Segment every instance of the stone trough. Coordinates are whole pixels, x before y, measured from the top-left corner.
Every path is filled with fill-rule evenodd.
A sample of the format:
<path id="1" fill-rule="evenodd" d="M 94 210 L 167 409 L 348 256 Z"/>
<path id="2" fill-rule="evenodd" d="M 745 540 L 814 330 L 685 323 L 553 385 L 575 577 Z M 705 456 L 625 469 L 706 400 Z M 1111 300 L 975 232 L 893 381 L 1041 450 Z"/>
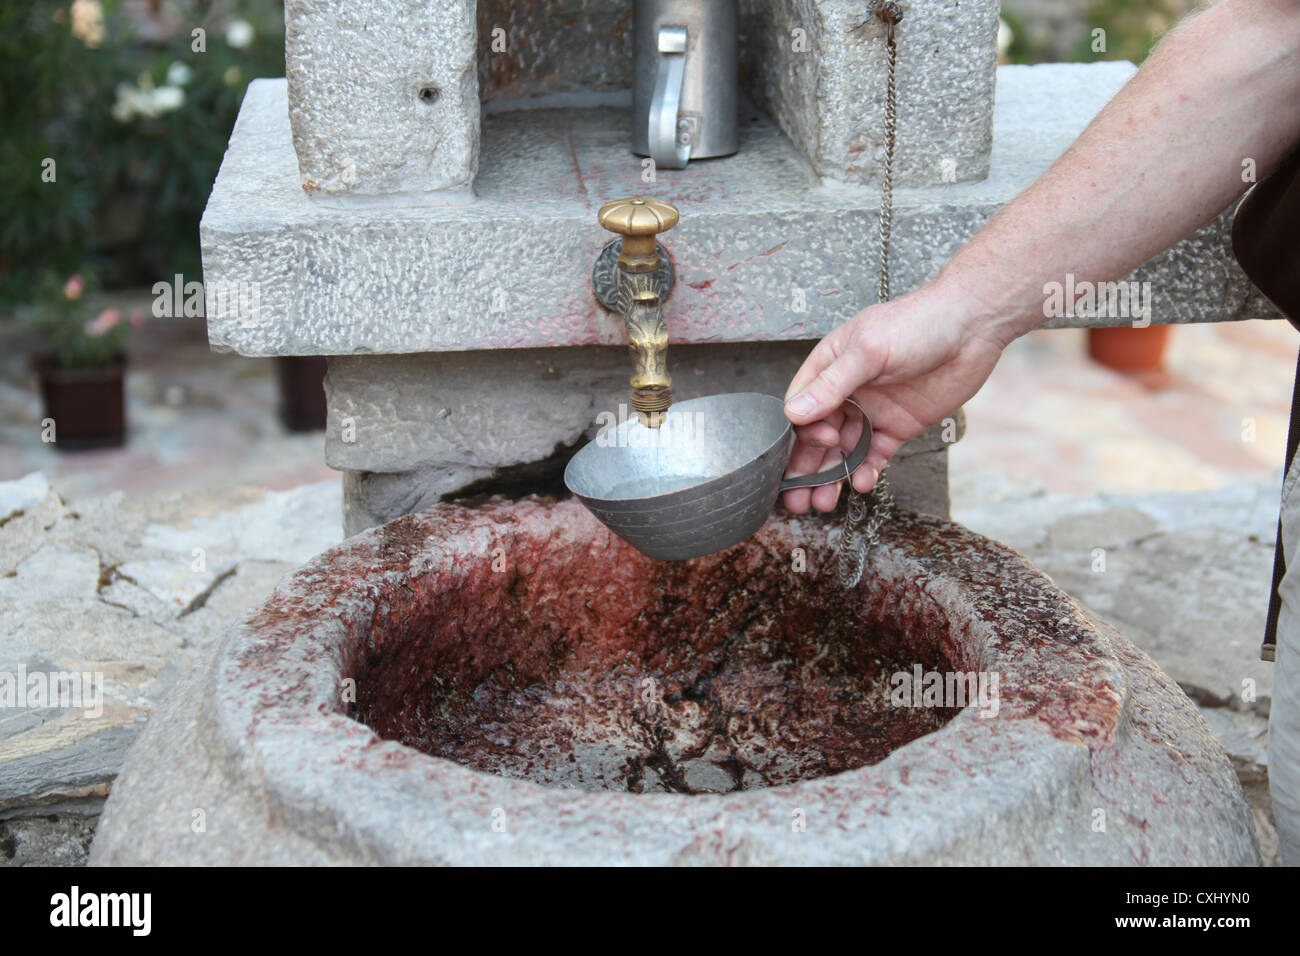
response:
<path id="1" fill-rule="evenodd" d="M 288 577 L 175 692 L 130 755 L 108 802 L 91 855 L 94 863 L 659 864 L 1256 864 L 1252 820 L 1228 760 L 1193 706 L 1170 679 L 1113 628 L 1094 620 L 1018 555 L 947 521 L 908 514 L 891 524 L 860 585 L 846 592 L 835 583 L 834 532 L 821 518 L 777 516 L 754 538 L 726 552 L 680 564 L 650 561 L 614 537 L 576 502 L 533 498 L 434 507 L 353 537 Z M 970 691 L 973 701 L 925 691 Z"/>

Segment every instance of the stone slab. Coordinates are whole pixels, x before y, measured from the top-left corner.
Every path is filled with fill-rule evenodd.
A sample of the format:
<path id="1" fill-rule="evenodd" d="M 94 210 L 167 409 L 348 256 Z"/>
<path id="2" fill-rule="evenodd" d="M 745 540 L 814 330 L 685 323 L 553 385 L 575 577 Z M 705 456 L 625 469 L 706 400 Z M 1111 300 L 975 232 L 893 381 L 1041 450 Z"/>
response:
<path id="1" fill-rule="evenodd" d="M 326 432 L 326 463 L 344 472 L 344 528 L 349 535 L 435 504 L 446 496 L 520 466 L 547 461 L 548 465 L 533 480 L 554 482 L 569 456 L 594 436 L 602 423 L 630 416 L 627 351 L 616 347 L 573 348 L 331 357 L 326 385 L 329 414 Z M 670 349 L 668 365 L 677 401 L 720 392 L 751 391 L 781 396 L 812 345 L 806 341 L 683 346 Z M 891 483 L 902 506 L 938 516 L 947 516 L 947 459 L 942 427 L 936 426 L 902 447 L 890 467 Z"/>
<path id="2" fill-rule="evenodd" d="M 208 311 L 211 346 L 248 355 L 305 354 L 337 355 L 622 344 L 627 336 L 621 319 L 599 307 L 590 293 L 590 269 L 609 235 L 595 221 L 602 202 L 638 192 L 676 201 L 683 219 L 663 240 L 676 262 L 678 282 L 665 307 L 673 344 L 816 339 L 874 300 L 878 196 L 871 186 L 824 184 L 787 137 L 763 117 L 742 124 L 742 151 L 734 157 L 697 164 L 648 184 L 624 143 L 625 114 L 615 109 L 526 110 L 489 114 L 483 126 L 483 158 L 474 196 L 311 199 L 299 187 L 284 81 L 260 80 L 251 84 L 200 229 L 208 291 L 245 289 L 245 300 Z M 1000 67 L 992 159 L 987 180 L 897 190 L 892 267 L 896 290 L 911 289 L 929 278 L 984 221 L 1046 169 L 1134 70 L 1129 63 Z M 1136 271 L 1135 278 L 1153 282 L 1155 322 L 1212 321 L 1275 314 L 1261 303 L 1230 257 L 1222 218 Z"/>
<path id="3" fill-rule="evenodd" d="M 631 417 L 629 379 L 633 368 L 626 348 L 617 347 L 564 348 L 331 357 L 325 385 L 329 412 L 325 436 L 326 464 L 336 469 L 396 472 L 431 466 L 455 466 L 491 469 L 546 458 L 560 445 L 571 445 L 594 436 L 601 413 Z M 668 361 L 675 402 L 728 390 L 782 395 L 812 346 L 805 342 L 779 342 L 670 347 Z"/>
<path id="4" fill-rule="evenodd" d="M 0 522 L 0 818 L 61 816 L 47 827 L 17 823 L 0 827 L 0 864 L 41 858 L 56 862 L 76 861 L 53 853 L 50 843 L 62 833 L 75 837 L 85 828 L 75 821 L 63 826 L 61 814 L 96 814 L 128 751 L 157 704 L 171 691 L 195 654 L 210 646 L 214 636 L 265 596 L 289 569 L 340 540 L 340 499 L 336 481 L 277 493 L 248 488 L 126 500 L 121 493 L 63 501 L 40 475 L 0 484 L 0 501 L 22 501 L 23 507 Z M 31 498 L 41 486 L 47 490 L 39 502 Z"/>

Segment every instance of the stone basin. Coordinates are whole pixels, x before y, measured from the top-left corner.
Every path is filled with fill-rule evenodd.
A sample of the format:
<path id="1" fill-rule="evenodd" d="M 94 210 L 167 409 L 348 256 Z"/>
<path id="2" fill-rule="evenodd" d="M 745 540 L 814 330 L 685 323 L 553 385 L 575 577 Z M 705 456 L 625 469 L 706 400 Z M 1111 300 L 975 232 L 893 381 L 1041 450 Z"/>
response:
<path id="1" fill-rule="evenodd" d="M 574 500 L 528 499 L 432 507 L 352 538 L 291 574 L 178 689 L 145 731 L 113 788 L 92 850 L 93 863 L 826 864 L 1257 864 L 1252 818 L 1226 756 L 1191 703 L 1168 677 L 1108 624 L 1091 618 L 1019 555 L 947 521 L 905 514 L 890 525 L 859 586 L 846 591 L 835 583 L 834 526 L 816 517 L 775 516 L 753 539 L 719 554 L 676 564 L 649 560 L 616 538 Z M 943 687 L 984 690 L 973 702 L 923 692 Z"/>

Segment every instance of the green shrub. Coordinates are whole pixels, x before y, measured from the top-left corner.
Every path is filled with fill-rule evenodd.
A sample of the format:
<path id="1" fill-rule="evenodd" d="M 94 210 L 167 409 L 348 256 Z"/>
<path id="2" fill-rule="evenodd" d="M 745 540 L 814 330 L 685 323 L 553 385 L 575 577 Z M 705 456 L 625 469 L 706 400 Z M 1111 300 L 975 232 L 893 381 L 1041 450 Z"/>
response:
<path id="1" fill-rule="evenodd" d="M 178 272 L 197 275 L 199 268 L 198 223 L 249 79 L 283 75 L 283 6 L 273 0 L 233 0 L 225 3 L 166 0 L 129 6 L 119 2 L 33 0 L 0 6 L 0 189 L 0 304 L 27 301 L 45 272 L 67 274 L 89 262 L 109 286 L 149 283 Z"/>
<path id="2" fill-rule="evenodd" d="M 1158 42 L 1186 14 L 1196 5 L 1192 0 L 1092 0 L 1086 14 L 1089 30 L 1100 28 L 1106 30 L 1106 52 L 1100 55 L 1091 51 L 1091 36 L 1086 37 L 1079 43 L 1074 60 L 1089 61 L 1098 59 L 1130 61 L 1140 63 L 1148 56 Z"/>
<path id="3" fill-rule="evenodd" d="M 131 328 L 145 317 L 142 312 L 128 316 L 116 307 L 94 308 L 88 303 L 96 289 L 95 281 L 77 273 L 62 281 L 51 272 L 42 278 L 32 304 L 21 308 L 19 313 L 41 338 L 43 346 L 51 352 L 54 364 L 61 369 L 78 369 L 102 367 L 123 360 Z"/>

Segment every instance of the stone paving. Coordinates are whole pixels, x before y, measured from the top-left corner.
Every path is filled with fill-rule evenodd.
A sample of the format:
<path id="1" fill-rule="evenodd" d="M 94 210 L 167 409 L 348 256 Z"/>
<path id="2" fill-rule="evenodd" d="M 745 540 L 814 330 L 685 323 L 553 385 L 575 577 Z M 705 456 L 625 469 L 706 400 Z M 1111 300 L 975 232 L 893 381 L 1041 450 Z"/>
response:
<path id="1" fill-rule="evenodd" d="M 337 474 L 324 466 L 322 433 L 287 433 L 276 418 L 277 389 L 272 361 L 211 353 L 201 319 L 150 320 L 133 338 L 127 386 L 129 436 L 123 448 L 66 454 L 40 441 L 41 404 L 28 367 L 29 344 L 13 327 L 0 332 L 0 591 L 0 671 L 39 670 L 92 675 L 87 688 L 94 696 L 94 675 L 102 675 L 102 714 L 88 721 L 77 707 L 27 706 L 0 711 L 0 863 L 83 863 L 99 808 L 130 744 L 153 708 L 191 663 L 240 613 L 263 600 L 284 573 L 341 538 L 341 490 Z M 112 305 L 149 310 L 151 295 L 141 292 L 114 295 Z"/>
<path id="2" fill-rule="evenodd" d="M 129 387 L 133 430 L 129 445 L 117 451 L 62 456 L 39 443 L 39 409 L 12 348 L 0 366 L 5 425 L 0 435 L 0 547 L 0 672 L 24 667 L 103 675 L 102 718 L 88 722 L 77 707 L 31 706 L 5 711 L 0 731 L 0 863 L 81 863 L 97 811 L 126 750 L 153 708 L 191 664 L 243 611 L 259 603 L 286 571 L 341 539 L 338 478 L 320 463 L 320 435 L 286 435 L 274 420 L 274 385 L 267 362 L 210 354 L 193 328 L 174 322 L 141 345 Z M 968 435 L 953 451 L 953 516 L 973 529 L 1016 547 L 1083 603 L 1115 623 L 1188 691 L 1229 751 L 1254 808 L 1265 861 L 1276 860 L 1266 790 L 1266 725 L 1272 666 L 1258 661 L 1296 334 L 1281 322 L 1177 328 L 1169 361 L 1172 384 L 1154 392 L 1086 361 L 1081 333 L 1054 331 L 1015 342 L 986 389 L 967 406 Z"/>
<path id="3" fill-rule="evenodd" d="M 999 475 L 1035 483 L 1060 494 L 1091 495 L 1103 492 L 1138 494 L 1160 491 L 1194 491 L 1273 479 L 1283 461 L 1292 381 L 1300 335 L 1285 321 L 1253 320 L 1218 324 L 1178 326 L 1172 330 L 1166 364 L 1171 379 L 1167 387 L 1153 390 L 1096 364 L 1086 357 L 1086 330 L 1060 329 L 1036 332 L 1014 342 L 981 392 L 966 407 L 969 433 L 951 450 L 954 481 L 966 474 Z"/>
<path id="4" fill-rule="evenodd" d="M 341 539 L 341 502 L 335 482 L 316 483 L 281 492 L 248 487 L 131 497 L 118 492 L 66 502 L 36 473 L 20 481 L 0 484 L 0 675 L 18 675 L 12 682 L 0 679 L 0 863 L 63 860 L 84 830 L 85 817 L 97 814 L 126 753 L 155 706 L 239 615 L 265 598 L 284 574 Z M 30 684 L 32 674 L 60 674 L 47 688 Z"/>
<path id="5" fill-rule="evenodd" d="M 1267 790 L 1267 722 L 1273 665 L 1259 660 L 1268 596 L 1297 334 L 1286 322 L 1252 321 L 1175 328 L 1166 364 L 1169 385 L 1155 391 L 1089 361 L 1084 330 L 1040 331 L 1012 344 L 986 387 L 966 406 L 967 434 L 950 452 L 953 519 L 1019 550 L 1077 600 L 1111 621 L 1176 680 L 1194 701 L 1232 758 L 1253 809 L 1265 863 L 1278 863 Z"/>

